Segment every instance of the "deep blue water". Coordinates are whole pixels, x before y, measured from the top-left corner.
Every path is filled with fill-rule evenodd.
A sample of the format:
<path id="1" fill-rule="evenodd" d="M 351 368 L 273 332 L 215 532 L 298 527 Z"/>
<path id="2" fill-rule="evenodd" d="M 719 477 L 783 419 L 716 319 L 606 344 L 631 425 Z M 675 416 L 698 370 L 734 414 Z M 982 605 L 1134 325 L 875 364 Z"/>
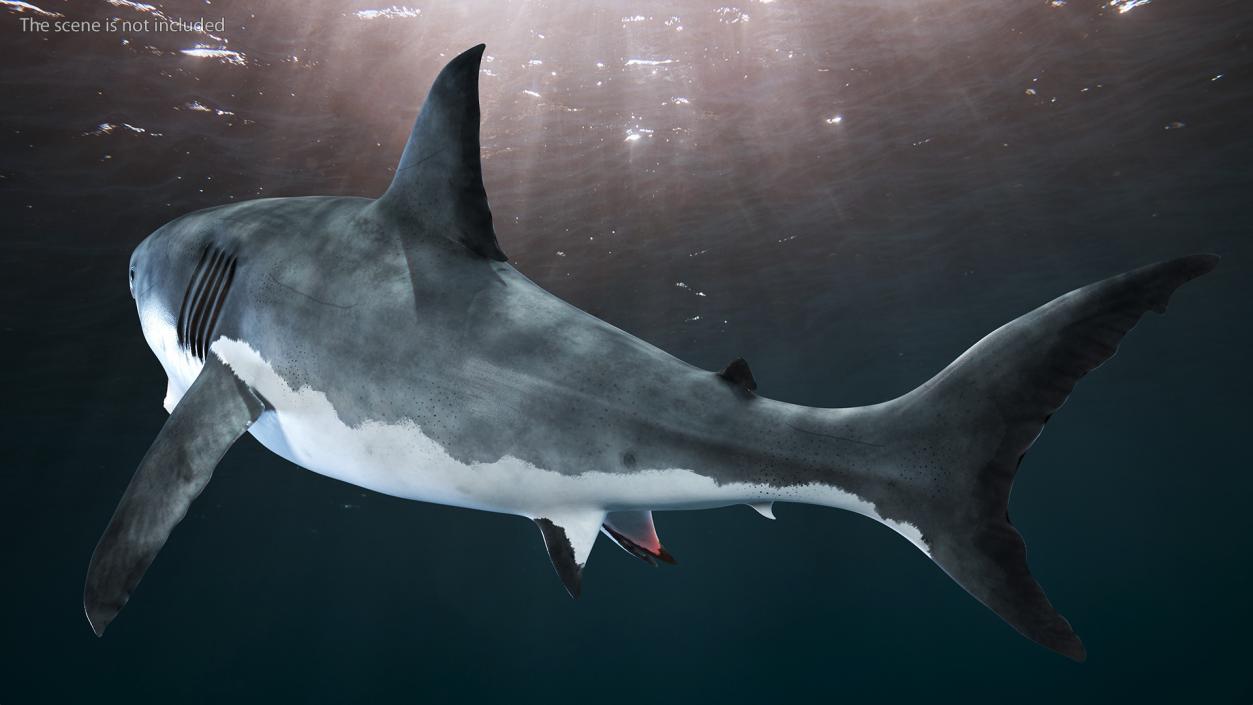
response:
<path id="1" fill-rule="evenodd" d="M 0 702 L 754 702 L 789 701 L 1251 702 L 1252 478 L 1247 457 L 1253 203 L 1253 6 L 1204 0 L 1088 2 L 921 0 L 735 3 L 418 2 L 403 6 L 349 2 L 38 2 L 0 4 L 5 59 L 0 66 L 0 204 L 4 217 L 0 363 L 4 395 L 0 517 L 6 538 L 0 622 Z M 1111 362 L 1085 379 L 1027 457 L 1013 492 L 1014 521 L 1028 541 L 1032 570 L 1086 642 L 1090 660 L 1076 665 L 1021 638 L 894 533 L 859 516 L 800 505 L 780 506 L 773 524 L 742 508 L 658 515 L 659 532 L 681 565 L 651 570 L 602 541 L 586 571 L 583 598 L 571 602 L 553 574 L 536 529 L 520 518 L 407 502 L 367 492 L 293 467 L 246 438 L 231 451 L 106 638 L 95 639 L 80 610 L 89 555 L 132 471 L 163 422 L 164 375 L 142 340 L 125 280 L 130 249 L 161 223 L 192 209 L 265 195 L 381 194 L 430 79 L 450 56 L 480 41 L 489 44 L 482 80 L 484 172 L 502 246 L 519 269 L 558 295 L 691 362 L 711 369 L 744 355 L 767 397 L 826 407 L 874 403 L 909 391 L 994 327 L 1081 284 L 1160 259 L 1203 250 L 1225 256 L 1218 270 L 1179 291 L 1167 316 L 1148 315 Z M 225 18 L 218 36 L 165 32 L 33 33 L 19 23 L 44 11 L 72 19 Z"/>

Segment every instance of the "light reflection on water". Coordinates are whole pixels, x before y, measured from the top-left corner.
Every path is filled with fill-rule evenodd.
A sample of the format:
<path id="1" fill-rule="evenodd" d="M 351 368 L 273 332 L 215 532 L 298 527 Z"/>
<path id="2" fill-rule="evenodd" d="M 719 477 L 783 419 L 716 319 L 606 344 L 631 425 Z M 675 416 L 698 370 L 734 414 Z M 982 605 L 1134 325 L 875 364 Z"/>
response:
<path id="1" fill-rule="evenodd" d="M 626 15 L 609 6 L 478 2 L 428 6 L 288 3 L 164 6 L 109 0 L 66 10 L 85 17 L 222 13 L 228 29 L 219 36 L 177 32 L 128 35 L 99 52 L 141 96 L 115 98 L 112 109 L 82 115 L 76 132 L 124 140 L 136 125 L 168 141 L 201 141 L 185 160 L 164 161 L 166 176 L 202 183 L 205 200 L 227 201 L 288 192 L 379 193 L 431 77 L 450 56 L 479 41 L 489 44 L 481 79 L 485 175 L 507 253 L 533 277 L 562 279 L 561 294 L 605 300 L 589 287 L 621 285 L 638 265 L 681 274 L 671 252 L 708 252 L 707 264 L 682 276 L 694 280 L 736 273 L 735 261 L 777 256 L 790 269 L 823 266 L 845 281 L 871 281 L 866 274 L 903 260 L 923 269 L 951 260 L 961 272 L 995 265 L 1024 250 L 1046 263 L 1091 259 L 1089 233 L 1111 231 L 1112 210 L 1078 223 L 1052 205 L 1123 185 L 1149 152 L 1177 148 L 1161 141 L 1194 130 L 1197 101 L 1173 99 L 1182 92 L 1213 101 L 1237 85 L 1214 80 L 1233 68 L 1215 61 L 1173 78 L 1169 94 L 1154 81 L 1174 60 L 1129 47 L 1170 29 L 1139 1 L 1027 6 L 974 5 L 932 2 L 762 3 L 710 7 L 697 3 L 643 3 Z M 745 315 L 728 301 L 704 301 L 696 310 L 653 289 L 650 310 L 683 322 L 702 312 L 719 321 Z M 112 95 L 108 80 L 86 78 L 85 89 Z M 218 126 L 182 119 L 180 113 L 222 117 Z M 240 168 L 242 155 L 267 155 L 259 168 Z M 813 277 L 803 291 L 815 296 L 824 277 Z M 768 255 L 783 235 L 791 248 Z"/>
<path id="2" fill-rule="evenodd" d="M 182 54 L 193 57 L 217 59 L 223 62 L 242 66 L 247 63 L 245 56 L 240 52 L 227 49 L 210 47 L 203 45 L 199 45 L 195 47 L 181 50 Z"/>
<path id="3" fill-rule="evenodd" d="M 1198 235 L 1195 200 L 1238 190 L 1229 178 L 1239 150 L 1212 148 L 1243 139 L 1235 105 L 1246 85 L 1243 54 L 1209 50 L 1242 31 L 1223 11 L 1205 5 L 1098 1 L 1014 5 L 903 0 L 897 2 L 641 3 L 624 12 L 610 5 L 476 2 L 412 6 L 359 2 L 151 5 L 114 0 L 55 7 L 71 18 L 223 16 L 227 30 L 211 38 L 194 32 L 49 38 L 68 56 L 89 54 L 98 71 L 66 70 L 63 92 L 94 97 L 30 130 L 50 130 L 49 143 L 74 152 L 103 184 L 139 183 L 156 193 L 159 211 L 128 204 L 145 229 L 192 208 L 268 195 L 381 193 L 432 76 L 451 56 L 480 41 L 488 45 L 481 78 L 484 173 L 502 243 L 517 267 L 558 293 L 658 342 L 695 341 L 691 334 L 748 339 L 763 324 L 770 337 L 836 317 L 888 321 L 920 300 L 949 311 L 970 311 L 972 291 L 1035 302 L 1016 287 L 1024 278 L 1053 294 L 1080 268 L 1087 279 L 1152 258 L 1198 249 L 1222 249 L 1224 234 Z M 676 299 L 675 280 L 723 295 Z M 118 250 L 126 250 L 140 235 L 129 230 L 116 236 Z M 887 344 L 892 332 L 886 324 L 865 333 Z M 107 188 L 84 182 L 83 192 L 108 197 Z M 638 291 L 629 307 L 613 292 Z M 88 132 L 92 144 L 71 141 Z"/>

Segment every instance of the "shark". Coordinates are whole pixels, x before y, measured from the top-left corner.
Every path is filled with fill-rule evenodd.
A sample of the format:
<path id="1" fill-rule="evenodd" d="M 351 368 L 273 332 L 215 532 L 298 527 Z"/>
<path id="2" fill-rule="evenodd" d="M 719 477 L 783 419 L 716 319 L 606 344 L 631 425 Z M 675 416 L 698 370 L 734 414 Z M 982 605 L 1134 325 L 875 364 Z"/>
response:
<path id="1" fill-rule="evenodd" d="M 143 457 L 89 561 L 83 606 L 94 633 L 103 635 L 227 451 L 247 432 L 273 453 L 314 472 L 389 496 L 523 516 L 535 524 L 562 584 L 577 598 L 590 553 L 599 534 L 645 562 L 676 562 L 657 536 L 653 512 L 749 505 L 770 519 L 776 502 L 805 503 L 860 513 L 896 531 L 1020 634 L 1071 659 L 1084 660 L 1084 645 L 1029 571 L 1024 541 L 1008 516 L 1010 489 L 1020 461 L 1081 377 L 1113 356 L 1121 339 L 1150 310 L 1162 313 L 1176 288 L 1214 268 L 1219 257 L 1204 253 L 1153 264 L 1074 290 L 994 330 L 917 389 L 886 402 L 857 408 L 813 408 L 763 397 L 747 361 L 737 358 L 718 371 L 698 368 L 548 293 L 509 264 L 497 240 L 482 177 L 478 80 L 483 44 L 454 57 L 435 78 L 386 191 L 379 197 L 291 197 L 235 203 L 182 215 L 146 237 L 130 258 L 129 281 L 144 338 L 166 372 L 168 419 Z"/>

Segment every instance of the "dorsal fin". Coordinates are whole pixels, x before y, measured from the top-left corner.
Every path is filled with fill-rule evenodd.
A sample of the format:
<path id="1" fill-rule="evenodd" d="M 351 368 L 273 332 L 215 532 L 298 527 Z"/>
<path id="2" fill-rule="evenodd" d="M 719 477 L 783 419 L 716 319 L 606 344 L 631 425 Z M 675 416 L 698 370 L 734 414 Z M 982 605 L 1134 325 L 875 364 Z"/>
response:
<path id="1" fill-rule="evenodd" d="M 407 231 L 436 234 L 458 242 L 474 253 L 489 259 L 503 261 L 507 259 L 498 245 L 483 183 L 480 153 L 480 110 L 478 96 L 479 67 L 485 46 L 481 44 L 464 52 L 448 63 L 435 79 L 406 144 L 392 182 L 375 204 L 388 217 L 403 222 Z"/>
<path id="2" fill-rule="evenodd" d="M 751 392 L 756 390 L 757 384 L 749 367 L 747 362 L 742 358 L 737 358 L 732 361 L 721 371 L 717 373 L 721 378 L 742 388 L 747 391 Z"/>

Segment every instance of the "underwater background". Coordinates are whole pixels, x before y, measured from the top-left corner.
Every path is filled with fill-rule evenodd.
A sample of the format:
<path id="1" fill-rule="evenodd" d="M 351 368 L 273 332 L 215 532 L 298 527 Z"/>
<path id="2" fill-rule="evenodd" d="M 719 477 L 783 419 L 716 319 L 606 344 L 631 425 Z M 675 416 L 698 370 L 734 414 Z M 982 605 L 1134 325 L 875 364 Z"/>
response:
<path id="1" fill-rule="evenodd" d="M 0 207 L 3 213 L 0 381 L 4 394 L 0 516 L 5 536 L 0 598 L 0 703 L 367 702 L 1253 702 L 1253 554 L 1249 371 L 1253 211 L 1253 4 L 1210 0 L 895 0 L 667 2 L 175 2 L 0 0 Z M 386 498 L 300 469 L 244 439 L 229 453 L 106 637 L 95 638 L 80 608 L 87 560 L 134 468 L 163 423 L 164 374 L 142 339 L 126 280 L 129 251 L 160 224 L 193 209 L 265 196 L 382 193 L 431 79 L 450 57 L 481 41 L 488 44 L 481 80 L 484 175 L 501 245 L 517 268 L 557 295 L 695 364 L 712 369 L 746 356 L 765 396 L 816 406 L 850 406 L 883 401 L 916 387 L 993 328 L 1075 287 L 1154 261 L 1200 251 L 1223 255 L 1219 269 L 1176 293 L 1168 316 L 1147 315 L 1111 362 L 1084 379 L 1023 462 L 1010 506 L 1035 575 L 1087 644 L 1089 661 L 1077 665 L 1020 637 L 893 532 L 858 515 L 782 504 L 773 523 L 744 508 L 658 514 L 658 531 L 680 565 L 651 569 L 601 539 L 586 572 L 581 600 L 567 597 L 529 520 Z M 22 19 L 105 22 L 96 32 L 36 31 Z M 158 32 L 156 21 L 204 17 L 223 29 Z"/>

